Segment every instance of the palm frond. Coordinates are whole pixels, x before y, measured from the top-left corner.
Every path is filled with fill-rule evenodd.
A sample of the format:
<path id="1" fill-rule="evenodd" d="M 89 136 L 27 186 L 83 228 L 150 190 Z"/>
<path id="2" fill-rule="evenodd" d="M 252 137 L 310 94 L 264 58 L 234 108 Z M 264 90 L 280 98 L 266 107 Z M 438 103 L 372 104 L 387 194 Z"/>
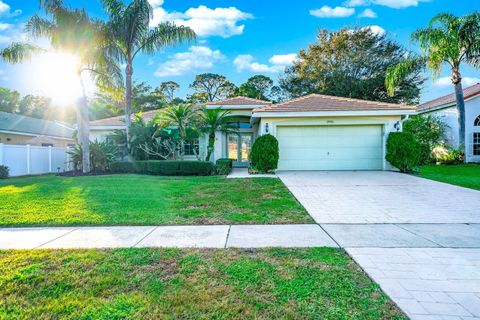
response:
<path id="1" fill-rule="evenodd" d="M 34 38 L 47 37 L 51 36 L 54 29 L 55 29 L 55 25 L 50 21 L 43 18 L 37 15 L 33 15 L 27 22 L 25 26 L 25 30 L 29 35 L 30 36 Z"/>
<path id="2" fill-rule="evenodd" d="M 112 17 L 115 16 L 121 15 L 121 11 L 125 10 L 125 4 L 120 0 L 102 0 L 100 1 L 104 9 L 108 15 Z"/>
<path id="3" fill-rule="evenodd" d="M 147 35 L 142 39 L 142 43 L 135 53 L 141 52 L 149 54 L 162 49 L 166 47 L 184 42 L 193 42 L 196 38 L 196 34 L 191 28 L 183 26 L 177 26 L 173 23 L 169 22 L 164 22 L 149 31 Z"/>
<path id="4" fill-rule="evenodd" d="M 395 90 L 402 81 L 421 65 L 425 65 L 425 59 L 420 57 L 411 57 L 413 58 L 408 58 L 392 67 L 388 68 L 385 80 L 385 86 L 389 95 L 392 96 L 395 94 Z"/>
<path id="5" fill-rule="evenodd" d="M 36 45 L 31 43 L 26 43 L 16 42 L 7 47 L 0 51 L 0 55 L 4 61 L 12 63 L 20 63 L 26 60 L 30 60 L 33 55 L 39 53 L 44 52 L 46 50 Z"/>

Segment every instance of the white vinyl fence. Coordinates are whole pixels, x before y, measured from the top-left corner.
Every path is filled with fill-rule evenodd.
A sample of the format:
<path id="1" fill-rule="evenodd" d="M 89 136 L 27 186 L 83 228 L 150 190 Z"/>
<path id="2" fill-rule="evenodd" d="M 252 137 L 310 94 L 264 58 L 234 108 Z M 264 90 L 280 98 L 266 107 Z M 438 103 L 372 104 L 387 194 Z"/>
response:
<path id="1" fill-rule="evenodd" d="M 67 152 L 67 148 L 51 147 L 45 147 L 25 145 L 16 145 L 0 144 L 0 165 L 6 165 L 9 169 L 10 176 L 17 176 L 35 174 L 41 174 L 68 170 L 69 166 L 69 161 Z"/>

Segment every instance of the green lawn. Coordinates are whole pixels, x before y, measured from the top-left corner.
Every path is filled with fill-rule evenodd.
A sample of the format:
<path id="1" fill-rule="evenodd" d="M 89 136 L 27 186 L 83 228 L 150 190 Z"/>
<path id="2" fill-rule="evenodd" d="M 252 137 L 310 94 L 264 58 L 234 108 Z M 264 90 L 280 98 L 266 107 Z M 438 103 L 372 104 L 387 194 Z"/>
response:
<path id="1" fill-rule="evenodd" d="M 38 225 L 147 225 L 170 224 L 243 224 L 314 223 L 310 217 L 279 179 L 266 178 L 244 179 L 226 179 L 222 177 L 166 177 L 139 175 L 116 175 L 77 177 L 60 177 L 51 175 L 0 180 L 0 226 Z"/>
<path id="2" fill-rule="evenodd" d="M 422 166 L 420 170 L 420 176 L 429 179 L 469 188 L 480 190 L 480 165 L 476 164 L 464 164 L 460 165 L 432 165 Z"/>
<path id="3" fill-rule="evenodd" d="M 238 319 L 407 319 L 380 290 L 342 250 L 329 248 L 312 248 L 308 249 L 269 249 L 257 250 L 215 249 L 200 250 L 160 249 L 68 250 L 44 250 L 0 251 L 0 318 L 21 319 Z"/>

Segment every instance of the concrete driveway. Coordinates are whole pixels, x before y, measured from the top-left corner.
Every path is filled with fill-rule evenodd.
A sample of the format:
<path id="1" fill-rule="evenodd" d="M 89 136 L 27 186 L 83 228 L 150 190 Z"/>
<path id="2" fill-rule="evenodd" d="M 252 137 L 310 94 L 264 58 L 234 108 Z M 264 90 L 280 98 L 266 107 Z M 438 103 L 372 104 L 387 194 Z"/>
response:
<path id="1" fill-rule="evenodd" d="M 394 172 L 378 171 L 319 171 L 290 172 L 286 171 L 277 173 L 279 177 L 314 219 L 318 223 L 480 223 L 480 192 L 470 189 L 455 186 Z"/>
<path id="2" fill-rule="evenodd" d="M 343 247 L 350 255 L 412 320 L 480 319 L 480 223 L 480 192 L 393 172 L 281 172 L 277 174 L 321 227 L 339 246 Z"/>

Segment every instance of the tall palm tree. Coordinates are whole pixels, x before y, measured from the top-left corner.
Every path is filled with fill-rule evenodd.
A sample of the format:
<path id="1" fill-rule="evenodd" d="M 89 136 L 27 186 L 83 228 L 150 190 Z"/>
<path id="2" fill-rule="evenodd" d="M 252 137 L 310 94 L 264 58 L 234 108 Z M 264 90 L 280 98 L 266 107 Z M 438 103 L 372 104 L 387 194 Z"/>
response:
<path id="1" fill-rule="evenodd" d="M 148 0 L 133 0 L 126 6 L 122 0 L 102 0 L 103 5 L 110 18 L 108 23 L 108 27 L 112 41 L 111 46 L 111 50 L 115 55 L 119 61 L 126 64 L 125 71 L 125 116 L 127 139 L 127 145 L 129 140 L 129 131 L 131 120 L 132 89 L 133 62 L 139 53 L 151 54 L 164 48 L 173 45 L 186 41 L 193 41 L 196 37 L 194 31 L 188 27 L 180 26 L 168 22 L 162 23 L 153 28 L 148 27 L 153 16 L 153 9 Z"/>
<path id="2" fill-rule="evenodd" d="M 468 15 L 461 17 L 457 17 L 451 14 L 445 13 L 438 14 L 432 18 L 427 28 L 420 29 L 414 32 L 411 37 L 412 40 L 419 43 L 423 55 L 415 59 L 408 59 L 401 63 L 387 70 L 386 85 L 390 95 L 394 95 L 396 87 L 415 65 L 423 62 L 432 73 L 434 79 L 439 77 L 441 73 L 443 65 L 446 64 L 451 68 L 451 80 L 455 88 L 456 103 L 459 115 L 459 141 L 461 146 L 465 148 L 465 107 L 460 68 L 462 63 L 466 63 L 476 67 L 480 67 L 480 15 L 477 11 Z"/>
<path id="3" fill-rule="evenodd" d="M 115 61 L 109 57 L 103 46 L 106 42 L 103 24 L 99 21 L 91 19 L 83 9 L 69 9 L 59 0 L 42 0 L 40 5 L 50 19 L 43 18 L 38 15 L 33 15 L 26 24 L 25 31 L 31 39 L 47 38 L 52 48 L 43 48 L 33 43 L 27 42 L 15 42 L 0 52 L 0 56 L 7 62 L 18 63 L 31 59 L 33 55 L 50 51 L 68 53 L 75 57 L 77 62 L 76 71 L 82 90 L 82 96 L 78 103 L 77 110 L 77 121 L 79 138 L 82 149 L 82 170 L 85 174 L 90 171 L 88 114 L 88 104 L 83 77 L 86 73 L 96 81 L 97 85 L 110 89 L 115 83 L 121 80 L 121 71 Z"/>
<path id="4" fill-rule="evenodd" d="M 199 131 L 208 135 L 208 141 L 207 152 L 206 156 L 205 161 L 210 161 L 211 156 L 214 150 L 215 137 L 216 131 L 222 132 L 227 134 L 232 133 L 236 133 L 239 131 L 234 128 L 229 126 L 228 122 L 231 118 L 231 112 L 223 110 L 219 109 L 202 109 L 199 115 Z"/>
<path id="5" fill-rule="evenodd" d="M 168 126 L 172 126 L 176 127 L 179 133 L 180 141 L 180 159 L 183 160 L 185 153 L 185 142 L 187 139 L 188 134 L 187 130 L 193 127 L 198 115 L 197 109 L 195 109 L 192 105 L 188 104 L 182 104 L 178 105 L 172 105 L 167 107 L 161 111 L 159 118 L 162 127 Z"/>

